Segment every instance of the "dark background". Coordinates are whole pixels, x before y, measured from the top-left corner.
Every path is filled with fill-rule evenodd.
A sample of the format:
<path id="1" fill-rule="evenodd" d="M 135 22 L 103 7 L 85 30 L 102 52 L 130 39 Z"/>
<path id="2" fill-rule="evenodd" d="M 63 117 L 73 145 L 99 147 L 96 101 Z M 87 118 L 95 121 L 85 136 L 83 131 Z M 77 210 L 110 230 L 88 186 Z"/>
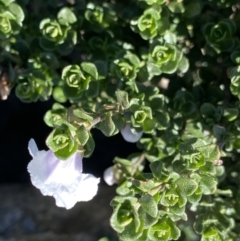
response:
<path id="1" fill-rule="evenodd" d="M 46 138 L 52 129 L 47 126 L 43 121 L 43 117 L 47 110 L 51 109 L 54 100 L 50 100 L 46 102 L 28 103 L 22 103 L 15 95 L 13 90 L 7 100 L 0 100 L 0 179 L 0 183 L 30 183 L 30 178 L 27 169 L 27 165 L 31 159 L 27 149 L 30 138 L 34 138 L 38 146 L 39 150 L 47 150 L 45 143 Z M 102 177 L 104 169 L 112 165 L 112 161 L 115 156 L 126 157 L 133 152 L 138 150 L 135 144 L 129 143 L 125 141 L 120 134 L 110 137 L 106 137 L 98 130 L 92 130 L 96 145 L 93 155 L 89 158 L 83 159 L 83 172 L 92 174 L 98 177 Z"/>

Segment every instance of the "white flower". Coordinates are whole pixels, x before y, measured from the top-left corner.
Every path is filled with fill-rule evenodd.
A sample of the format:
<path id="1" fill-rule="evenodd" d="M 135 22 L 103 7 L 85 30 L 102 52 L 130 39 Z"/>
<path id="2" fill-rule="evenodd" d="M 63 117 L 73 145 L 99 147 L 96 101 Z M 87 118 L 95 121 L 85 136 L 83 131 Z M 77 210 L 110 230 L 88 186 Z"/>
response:
<path id="1" fill-rule="evenodd" d="M 64 207 L 68 209 L 72 208 L 78 201 L 89 201 L 96 195 L 98 188 L 99 179 L 90 174 L 82 174 L 82 159 L 81 154 L 77 152 L 71 156 L 68 160 L 64 161 L 59 160 L 54 154 L 51 150 L 45 151 L 39 151 L 34 140 L 32 138 L 29 142 L 28 147 L 29 151 L 33 158 L 29 164 L 27 168 L 31 178 L 32 184 L 39 189 L 43 195 L 48 195 L 54 197 L 56 201 L 56 205 L 60 207 Z"/>
<path id="2" fill-rule="evenodd" d="M 104 171 L 103 178 L 104 176 L 104 181 L 110 186 L 111 186 L 116 183 L 117 183 L 117 181 L 114 175 L 114 171 L 113 166 L 112 166 L 108 168 Z"/>
<path id="3" fill-rule="evenodd" d="M 136 133 L 134 133 L 131 131 L 130 124 L 126 124 L 124 127 L 124 128 L 121 129 L 121 133 L 124 139 L 128 142 L 134 143 L 138 141 L 142 136 L 143 133 L 142 132 Z"/>

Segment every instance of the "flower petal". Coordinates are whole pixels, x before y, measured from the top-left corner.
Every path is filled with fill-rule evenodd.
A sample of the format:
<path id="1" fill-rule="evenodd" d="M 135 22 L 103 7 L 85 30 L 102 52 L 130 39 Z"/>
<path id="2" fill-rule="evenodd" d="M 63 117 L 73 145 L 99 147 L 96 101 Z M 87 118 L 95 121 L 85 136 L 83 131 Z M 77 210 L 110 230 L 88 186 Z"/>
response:
<path id="1" fill-rule="evenodd" d="M 76 179 L 81 175 L 82 171 L 82 158 L 80 153 L 76 153 L 71 156 L 68 160 L 64 161 L 59 160 L 54 154 L 51 150 L 47 151 L 39 151 L 33 159 L 28 165 L 27 169 L 30 174 L 33 185 L 40 189 L 43 195 L 51 195 L 59 189 L 61 192 L 64 187 L 70 190 L 77 188 Z"/>
<path id="2" fill-rule="evenodd" d="M 62 192 L 56 193 L 52 196 L 54 197 L 56 201 L 56 205 L 59 207 L 65 207 L 67 209 L 71 209 L 77 202 L 76 196 L 71 193 L 67 192 L 68 191 L 64 191 Z"/>
<path id="3" fill-rule="evenodd" d="M 80 153 L 76 153 L 71 156 L 67 161 L 62 161 L 57 158 L 51 150 L 47 151 L 37 151 L 36 153 L 37 147 L 35 142 L 32 138 L 29 143 L 29 152 L 33 153 L 33 157 L 32 161 L 28 165 L 28 171 L 30 174 L 33 185 L 34 185 L 42 191 L 43 195 L 52 195 L 54 191 L 58 186 L 63 185 L 68 185 L 74 183 L 77 177 L 81 175 L 82 171 L 82 158 Z"/>
<path id="4" fill-rule="evenodd" d="M 45 169 L 44 165 L 44 161 L 46 153 L 45 151 L 41 151 L 41 154 L 37 154 L 34 159 L 28 164 L 27 169 L 30 174 L 31 180 L 33 185 L 41 190 L 42 194 L 45 195 L 52 195 L 45 190 L 44 182 L 45 180 L 44 169 Z M 38 155 L 38 158 L 35 158 L 37 157 Z"/>
<path id="5" fill-rule="evenodd" d="M 92 199 L 96 194 L 98 190 L 98 185 L 100 181 L 100 178 L 97 178 L 95 177 L 91 174 L 82 174 L 81 177 L 81 182 L 80 182 L 78 187 L 76 191 L 77 199 L 79 201 L 88 201 Z"/>
<path id="6" fill-rule="evenodd" d="M 29 153 L 30 153 L 32 157 L 36 156 L 39 150 L 38 149 L 35 141 L 33 140 L 35 139 L 30 139 L 29 144 L 28 142 L 28 147 Z"/>
<path id="7" fill-rule="evenodd" d="M 93 176 L 94 175 L 88 174 L 82 174 L 78 181 L 78 186 L 75 192 L 61 191 L 63 192 L 54 193 L 53 195 L 56 201 L 56 205 L 60 207 L 64 207 L 68 209 L 72 208 L 77 202 L 82 201 L 88 201 L 90 200 L 97 194 L 98 186 L 100 179 Z"/>
<path id="8" fill-rule="evenodd" d="M 82 174 L 82 158 L 81 154 L 77 152 L 71 156 L 68 160 L 64 161 L 59 160 L 54 154 L 51 150 L 45 151 L 38 151 L 35 141 L 32 138 L 29 143 L 29 151 L 33 157 L 33 158 L 28 165 L 27 169 L 30 174 L 33 185 L 40 189 L 43 195 L 48 195 L 53 196 L 56 200 L 56 205 L 60 207 L 64 207 L 68 209 L 72 208 L 78 201 L 87 201 L 92 199 L 96 195 L 98 188 L 99 179 L 90 174 Z"/>
<path id="9" fill-rule="evenodd" d="M 124 127 L 124 128 L 121 129 L 121 133 L 125 141 L 132 143 L 134 143 L 138 141 L 142 136 L 143 133 L 142 132 L 136 133 L 134 133 L 131 131 L 130 124 L 126 124 Z"/>

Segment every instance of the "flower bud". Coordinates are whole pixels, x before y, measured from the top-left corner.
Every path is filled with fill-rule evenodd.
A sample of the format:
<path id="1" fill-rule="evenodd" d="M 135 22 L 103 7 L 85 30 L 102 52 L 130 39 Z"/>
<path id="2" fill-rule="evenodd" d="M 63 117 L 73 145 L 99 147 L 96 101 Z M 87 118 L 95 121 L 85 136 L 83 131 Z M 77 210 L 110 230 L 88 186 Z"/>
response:
<path id="1" fill-rule="evenodd" d="M 114 170 L 113 166 L 112 166 L 108 168 L 104 171 L 103 178 L 104 176 L 104 181 L 110 186 L 111 186 L 117 183 L 117 181 L 114 174 Z"/>
<path id="2" fill-rule="evenodd" d="M 121 129 L 121 133 L 125 141 L 132 143 L 134 143 L 138 141 L 142 136 L 143 133 L 142 132 L 134 133 L 133 133 L 130 127 L 130 124 L 126 124 L 124 127 L 124 128 Z"/>

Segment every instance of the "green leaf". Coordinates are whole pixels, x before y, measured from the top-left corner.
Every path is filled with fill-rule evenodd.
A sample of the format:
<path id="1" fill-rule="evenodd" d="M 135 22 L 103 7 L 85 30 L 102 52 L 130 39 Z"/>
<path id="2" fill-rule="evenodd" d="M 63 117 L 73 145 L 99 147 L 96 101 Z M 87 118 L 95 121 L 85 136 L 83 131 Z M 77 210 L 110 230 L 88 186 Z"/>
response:
<path id="1" fill-rule="evenodd" d="M 186 73 L 188 71 L 189 67 L 189 60 L 184 56 L 183 56 L 178 63 L 178 70 L 183 73 Z"/>
<path id="2" fill-rule="evenodd" d="M 68 100 L 67 99 L 64 94 L 63 91 L 62 87 L 58 86 L 54 88 L 53 91 L 52 95 L 53 95 L 54 100 L 55 100 L 60 103 L 64 103 Z"/>
<path id="3" fill-rule="evenodd" d="M 184 215 L 185 211 L 185 206 L 180 207 L 178 204 L 179 203 L 175 204 L 175 205 L 170 208 L 172 209 L 170 209 L 172 213 L 178 216 L 180 216 Z"/>
<path id="4" fill-rule="evenodd" d="M 161 69 L 162 72 L 168 74 L 172 74 L 177 70 L 178 66 L 178 61 L 169 61 L 166 63 L 162 64 Z"/>
<path id="5" fill-rule="evenodd" d="M 110 219 L 110 223 L 112 228 L 116 231 L 120 233 L 123 232 L 124 228 L 124 226 L 119 223 L 118 218 L 118 213 L 121 207 L 121 204 L 118 204 L 117 207 L 115 207 L 114 211 Z"/>
<path id="6" fill-rule="evenodd" d="M 194 229 L 196 233 L 201 234 L 203 230 L 203 227 L 204 221 L 208 219 L 207 214 L 199 214 L 198 216 L 197 214 L 196 220 L 193 226 Z"/>
<path id="7" fill-rule="evenodd" d="M 155 218 L 151 216 L 146 212 L 144 210 L 141 206 L 138 211 L 140 219 L 141 219 L 143 224 L 144 224 L 144 229 L 147 229 L 154 225 L 158 220 L 157 216 L 156 218 Z"/>
<path id="8" fill-rule="evenodd" d="M 185 196 L 189 196 L 193 194 L 196 190 L 198 187 L 198 186 L 197 182 L 192 179 L 187 177 L 186 175 L 181 175 L 183 176 L 179 176 L 181 177 L 177 179 L 176 183 L 180 190 Z"/>
<path id="9" fill-rule="evenodd" d="M 221 234 L 217 228 L 213 227 L 210 226 L 210 227 L 205 228 L 203 232 L 203 237 L 207 240 L 214 240 L 219 241 L 224 239 L 221 238 L 223 238 Z"/>
<path id="10" fill-rule="evenodd" d="M 119 90 L 118 89 L 115 93 L 118 103 L 125 109 L 128 109 L 130 105 L 129 102 L 128 97 L 128 93 L 124 91 Z"/>
<path id="11" fill-rule="evenodd" d="M 216 173 L 216 167 L 215 163 L 207 161 L 201 168 L 200 166 L 200 170 L 204 173 L 208 174 L 209 175 L 214 175 L 215 177 Z"/>
<path id="12" fill-rule="evenodd" d="M 172 44 L 176 44 L 177 40 L 176 34 L 175 34 L 170 31 L 166 31 L 166 33 L 164 35 L 164 40 L 168 43 Z"/>
<path id="13" fill-rule="evenodd" d="M 229 219 L 229 216 L 225 214 L 226 215 L 219 213 L 221 212 L 217 213 L 216 214 L 217 219 L 221 225 L 224 229 L 229 229 L 233 227 L 234 226 L 232 221 L 230 217 Z"/>
<path id="14" fill-rule="evenodd" d="M 82 156 L 86 157 L 90 157 L 93 152 L 95 148 L 95 142 L 90 133 L 89 136 L 87 143 L 84 145 L 83 149 L 84 147 L 84 152 L 83 154 L 85 154 Z"/>
<path id="15" fill-rule="evenodd" d="M 59 12 L 57 16 L 58 19 L 63 19 L 69 23 L 69 24 L 73 24 L 73 23 L 77 22 L 77 19 L 75 15 L 71 9 L 67 7 L 63 7 L 65 8 L 62 8 Z"/>
<path id="16" fill-rule="evenodd" d="M 214 124 L 212 131 L 215 137 L 219 140 L 221 140 L 224 136 L 226 132 L 226 130 L 223 126 L 215 125 Z"/>
<path id="17" fill-rule="evenodd" d="M 155 200 L 151 195 L 147 194 L 144 195 L 144 196 L 139 199 L 139 202 L 144 211 L 154 218 L 156 218 L 158 213 L 158 208 L 157 204 Z"/>
<path id="18" fill-rule="evenodd" d="M 7 11 L 3 13 L 0 13 L 0 17 L 10 20 L 16 20 L 16 18 L 11 12 Z M 10 24 L 11 26 L 11 23 Z"/>
<path id="19" fill-rule="evenodd" d="M 181 173 L 185 171 L 187 167 L 186 164 L 187 163 L 185 163 L 181 160 L 176 160 L 172 163 L 173 167 L 173 170 L 178 173 Z"/>
<path id="20" fill-rule="evenodd" d="M 100 125 L 100 127 L 99 127 L 101 131 L 102 131 L 104 135 L 109 136 L 110 136 L 114 133 L 115 129 L 115 125 L 112 119 L 111 112 L 107 112 L 109 113 L 106 113 L 104 117 L 102 119 Z"/>
<path id="21" fill-rule="evenodd" d="M 170 118 L 168 113 L 167 112 L 163 112 L 157 111 L 154 116 L 156 119 L 158 123 L 157 129 L 162 130 L 168 129 L 166 128 L 169 127 L 170 122 Z"/>
<path id="22" fill-rule="evenodd" d="M 84 146 L 87 142 L 89 138 L 89 133 L 85 126 L 84 125 L 80 125 L 77 130 L 76 135 L 77 133 L 77 139 L 79 140 L 80 144 Z"/>
<path id="23" fill-rule="evenodd" d="M 14 15 L 18 24 L 19 25 L 21 26 L 25 16 L 24 17 L 24 13 L 22 9 L 19 5 L 15 3 L 11 3 L 8 7 L 9 11 Z"/>
<path id="24" fill-rule="evenodd" d="M 132 165 L 131 161 L 121 158 L 117 157 L 115 157 L 113 162 L 116 163 L 118 163 L 122 165 L 123 166 L 128 167 Z"/>
<path id="25" fill-rule="evenodd" d="M 224 109 L 224 111 L 223 116 L 230 122 L 235 120 L 235 118 L 236 120 L 239 114 L 239 112 L 237 108 L 228 108 Z"/>
<path id="26" fill-rule="evenodd" d="M 2 3 L 6 6 L 7 6 L 11 3 L 15 1 L 16 0 L 1 0 Z"/>
<path id="27" fill-rule="evenodd" d="M 100 85 L 99 82 L 95 81 L 91 81 L 89 84 L 89 88 L 85 91 L 85 95 L 90 98 L 94 98 L 98 96 L 99 94 Z"/>
<path id="28" fill-rule="evenodd" d="M 106 61 L 98 61 L 100 60 L 94 62 L 94 63 L 97 69 L 98 74 L 98 78 L 99 80 L 106 79 L 106 78 L 108 74 L 108 66 Z"/>
<path id="29" fill-rule="evenodd" d="M 89 74 L 93 79 L 93 80 L 97 80 L 98 78 L 98 72 L 96 66 L 94 64 L 87 62 L 83 62 L 82 64 L 81 62 L 81 67 L 83 71 Z"/>
<path id="30" fill-rule="evenodd" d="M 143 124 L 143 132 L 146 133 L 152 133 L 155 129 L 156 128 L 158 123 L 157 122 L 155 118 L 151 119 L 150 118 L 146 118 Z"/>
<path id="31" fill-rule="evenodd" d="M 178 240 L 181 234 L 181 232 L 179 228 L 173 223 L 175 222 L 173 222 L 169 219 L 165 222 L 167 222 L 171 229 L 171 238 L 174 240 Z"/>
<path id="32" fill-rule="evenodd" d="M 49 41 L 46 39 L 42 37 L 39 39 L 39 43 L 41 47 L 41 48 L 47 51 L 52 51 L 54 50 L 56 46 L 54 42 Z"/>
<path id="33" fill-rule="evenodd" d="M 116 188 L 116 193 L 119 195 L 124 196 L 133 194 L 134 193 L 130 190 L 129 185 L 129 181 L 127 180 L 124 182 Z"/>
<path id="34" fill-rule="evenodd" d="M 157 94 L 159 95 L 154 95 L 150 97 L 149 96 L 150 104 L 150 105 L 152 109 L 161 111 L 164 107 L 165 103 L 165 96 L 161 94 Z"/>
<path id="35" fill-rule="evenodd" d="M 188 116 L 192 115 L 191 116 L 195 113 L 196 113 L 197 108 L 196 107 L 195 103 L 191 101 L 188 101 L 181 105 L 181 108 L 180 108 L 184 116 Z"/>
<path id="36" fill-rule="evenodd" d="M 160 241 L 158 240 L 165 241 L 170 240 L 171 234 L 171 228 L 165 220 L 163 219 L 164 220 L 159 220 L 156 224 L 151 227 L 148 232 L 148 237 L 153 241 Z M 160 238 L 162 239 L 159 239 Z"/>
<path id="37" fill-rule="evenodd" d="M 190 159 L 191 155 L 196 154 L 194 155 L 198 154 L 198 151 L 196 150 L 196 146 L 201 145 L 199 146 L 203 146 L 206 143 L 204 142 L 200 139 L 194 138 L 188 138 L 184 143 L 180 143 L 179 148 L 181 155 L 186 158 Z"/>
<path id="38" fill-rule="evenodd" d="M 137 232 L 136 229 L 134 222 L 133 221 L 123 229 L 125 230 L 119 234 L 119 237 L 121 241 L 128 241 L 139 240 L 137 239 L 141 236 L 142 232 Z"/>
<path id="39" fill-rule="evenodd" d="M 91 123 L 93 121 L 93 117 L 88 114 L 88 113 L 83 110 L 79 108 L 80 109 L 74 109 L 73 111 L 73 115 L 74 115 L 80 119 L 83 120 L 87 121 Z"/>
<path id="40" fill-rule="evenodd" d="M 187 198 L 189 202 L 195 204 L 193 203 L 197 203 L 201 200 L 202 196 L 202 192 L 200 188 L 198 188 L 193 194 L 187 197 Z"/>
<path id="41" fill-rule="evenodd" d="M 54 151 L 55 156 L 62 160 L 66 160 L 77 151 L 78 147 L 78 144 L 75 142 L 71 142 L 73 143 L 69 143 L 69 144 L 66 148 L 60 149 L 55 152 Z"/>
<path id="42" fill-rule="evenodd" d="M 220 177 L 221 176 L 225 173 L 225 168 L 222 166 L 216 166 L 215 168 L 216 172 L 216 176 Z"/>
<path id="43" fill-rule="evenodd" d="M 118 206 L 119 203 L 121 203 L 121 204 L 127 201 L 129 203 L 132 205 L 136 204 L 138 201 L 139 200 L 135 197 L 129 196 L 115 196 L 113 200 L 111 201 L 110 205 L 114 207 L 114 206 Z"/>
<path id="44" fill-rule="evenodd" d="M 220 157 L 220 151 L 218 146 L 214 144 L 209 144 L 211 145 L 206 145 L 197 147 L 196 149 L 203 155 L 206 160 L 206 161 L 213 162 L 216 160 L 218 160 Z"/>
<path id="45" fill-rule="evenodd" d="M 77 32 L 73 30 L 68 30 L 66 34 L 66 38 L 63 40 L 64 42 L 57 44 L 56 49 L 59 54 L 63 56 L 69 55 L 73 50 L 75 46 L 77 43 Z"/>
<path id="46" fill-rule="evenodd" d="M 200 1 L 194 1 L 196 0 L 192 1 L 188 4 L 187 4 L 185 8 L 185 13 L 184 11 L 183 16 L 187 18 L 191 18 L 196 16 L 200 14 L 202 9 L 202 6 Z"/>
<path id="47" fill-rule="evenodd" d="M 128 52 L 128 53 L 124 55 L 124 59 L 129 60 L 130 63 L 137 68 L 139 68 L 141 64 L 139 59 L 137 55 L 133 54 L 130 52 Z"/>
<path id="48" fill-rule="evenodd" d="M 162 72 L 159 66 L 156 64 L 149 62 L 147 64 L 147 70 L 149 74 L 153 76 L 157 76 L 161 74 Z"/>
<path id="49" fill-rule="evenodd" d="M 211 104 L 209 103 L 204 103 L 201 107 L 200 109 L 201 113 L 203 116 L 203 117 L 207 118 L 205 117 L 213 117 L 216 111 L 215 107 Z"/>
<path id="50" fill-rule="evenodd" d="M 183 13 L 185 10 L 185 8 L 182 2 L 181 2 L 174 0 L 175 1 L 171 1 L 167 6 L 171 12 L 176 13 Z"/>
<path id="51" fill-rule="evenodd" d="M 181 207 L 185 206 L 187 202 L 187 198 L 178 190 L 176 190 L 176 191 L 178 195 L 178 206 Z"/>
<path id="52" fill-rule="evenodd" d="M 132 181 L 133 185 L 143 192 L 147 193 L 148 191 L 152 190 L 155 186 L 155 185 L 154 181 L 150 179 L 151 180 L 145 180 L 147 181 L 142 180 L 132 179 Z"/>
<path id="53" fill-rule="evenodd" d="M 116 115 L 112 116 L 112 119 L 115 125 L 115 130 L 114 134 L 118 133 L 118 131 L 119 131 L 123 128 L 125 124 L 125 120 L 121 114 L 114 114 Z"/>
<path id="54" fill-rule="evenodd" d="M 150 168 L 152 173 L 155 178 L 160 179 L 162 176 L 162 172 L 163 166 L 162 161 L 154 161 L 156 162 L 152 162 L 150 165 Z"/>
<path id="55" fill-rule="evenodd" d="M 203 194 L 207 195 L 212 194 L 216 191 L 217 183 L 217 181 L 213 177 L 206 175 L 202 174 L 200 175 L 201 179 L 199 183 L 199 186 L 203 193 Z"/>
<path id="56" fill-rule="evenodd" d="M 235 64 L 239 65 L 240 63 L 240 51 L 236 51 L 231 54 L 231 59 Z"/>

